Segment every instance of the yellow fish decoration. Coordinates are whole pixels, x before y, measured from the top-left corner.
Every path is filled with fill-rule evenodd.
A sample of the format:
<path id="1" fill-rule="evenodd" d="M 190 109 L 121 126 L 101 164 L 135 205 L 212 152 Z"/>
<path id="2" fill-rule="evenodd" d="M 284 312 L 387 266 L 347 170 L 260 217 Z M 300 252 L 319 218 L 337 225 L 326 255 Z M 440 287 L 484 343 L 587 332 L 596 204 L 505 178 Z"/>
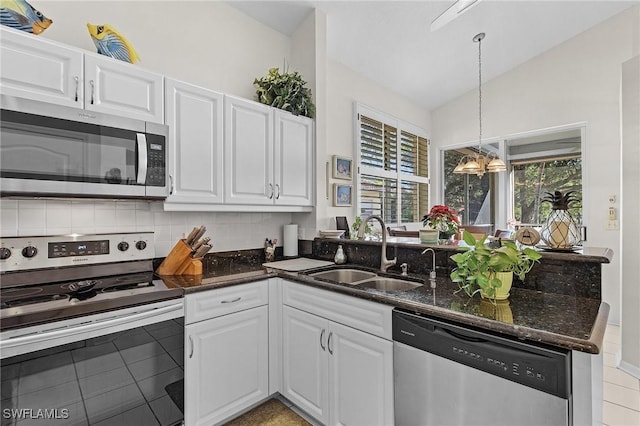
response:
<path id="1" fill-rule="evenodd" d="M 131 44 L 118 32 L 112 27 L 106 24 L 102 25 L 95 25 L 87 23 L 89 33 L 96 47 L 99 54 L 109 56 L 127 62 L 134 63 L 138 61 L 139 57 Z"/>
<path id="2" fill-rule="evenodd" d="M 0 24 L 37 35 L 41 33 L 49 27 L 53 21 L 45 16 L 39 11 L 24 0 L 0 0 Z"/>

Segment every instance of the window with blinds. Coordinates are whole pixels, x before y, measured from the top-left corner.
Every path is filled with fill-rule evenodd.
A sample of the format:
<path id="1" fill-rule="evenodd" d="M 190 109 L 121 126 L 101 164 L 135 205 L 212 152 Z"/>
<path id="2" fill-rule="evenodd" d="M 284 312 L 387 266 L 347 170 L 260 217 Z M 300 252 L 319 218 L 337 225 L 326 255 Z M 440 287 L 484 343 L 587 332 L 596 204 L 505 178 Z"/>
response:
<path id="1" fill-rule="evenodd" d="M 374 214 L 381 216 L 387 224 L 419 222 L 428 209 L 429 193 L 428 158 L 429 141 L 424 135 L 423 130 L 358 104 L 357 111 L 358 147 L 359 172 L 358 177 L 358 211 L 361 216 Z"/>

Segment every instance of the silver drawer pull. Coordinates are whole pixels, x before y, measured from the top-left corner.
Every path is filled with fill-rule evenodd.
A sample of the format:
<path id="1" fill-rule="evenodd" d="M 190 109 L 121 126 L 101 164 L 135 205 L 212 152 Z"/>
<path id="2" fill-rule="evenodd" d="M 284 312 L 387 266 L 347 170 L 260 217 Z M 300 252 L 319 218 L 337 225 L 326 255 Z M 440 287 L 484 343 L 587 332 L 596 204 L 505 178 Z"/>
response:
<path id="1" fill-rule="evenodd" d="M 191 336 L 189 336 L 190 347 L 190 351 L 189 358 L 191 359 L 193 355 L 194 351 L 194 344 Z"/>
<path id="2" fill-rule="evenodd" d="M 237 302 L 241 300 L 241 297 L 238 297 L 232 300 L 224 300 L 220 302 L 222 303 L 233 303 Z"/>
<path id="3" fill-rule="evenodd" d="M 330 354 L 333 355 L 333 350 L 331 344 L 333 333 L 334 332 L 330 332 L 327 343 L 327 347 Z"/>
<path id="4" fill-rule="evenodd" d="M 320 345 L 323 351 L 327 350 L 326 349 L 323 343 L 323 338 L 325 333 L 325 329 L 322 329 L 322 331 L 320 337 Z"/>

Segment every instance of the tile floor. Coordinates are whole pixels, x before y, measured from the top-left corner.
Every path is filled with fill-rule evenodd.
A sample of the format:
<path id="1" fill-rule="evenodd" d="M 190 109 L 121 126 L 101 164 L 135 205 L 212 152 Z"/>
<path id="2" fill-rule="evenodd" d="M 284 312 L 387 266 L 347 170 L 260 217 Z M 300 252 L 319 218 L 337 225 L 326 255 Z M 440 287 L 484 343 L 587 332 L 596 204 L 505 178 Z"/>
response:
<path id="1" fill-rule="evenodd" d="M 605 334 L 603 349 L 604 351 L 603 392 L 604 399 L 603 414 L 603 423 L 607 426 L 640 426 L 640 380 L 624 372 L 616 367 L 617 363 L 617 358 L 620 348 L 620 327 L 608 324 Z"/>
<path id="2" fill-rule="evenodd" d="M 106 426 L 115 425 L 158 426 L 173 425 L 182 421 L 182 414 L 165 391 L 165 386 L 183 378 L 183 319 L 168 321 L 42 351 L 36 360 L 31 353 L 24 357 L 14 357 L 2 362 L 1 408 L 68 409 L 68 418 L 55 420 L 27 419 L 16 420 L 5 418 L 4 411 L 0 421 L 2 426 L 27 426 L 32 424 L 63 425 L 87 425 Z"/>

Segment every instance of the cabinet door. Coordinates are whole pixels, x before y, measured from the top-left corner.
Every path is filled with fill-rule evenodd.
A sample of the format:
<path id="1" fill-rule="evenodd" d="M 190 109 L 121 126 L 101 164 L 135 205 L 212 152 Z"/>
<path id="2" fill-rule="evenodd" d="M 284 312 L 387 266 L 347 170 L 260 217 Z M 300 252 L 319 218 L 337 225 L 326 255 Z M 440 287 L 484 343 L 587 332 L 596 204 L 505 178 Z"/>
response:
<path id="1" fill-rule="evenodd" d="M 328 361 L 326 347 L 328 335 L 328 321 L 322 318 L 287 306 L 283 306 L 282 318 L 283 324 L 283 394 L 298 407 L 324 424 L 329 421 L 328 396 Z"/>
<path id="2" fill-rule="evenodd" d="M 223 94 L 175 80 L 165 79 L 165 101 L 166 123 L 170 129 L 169 145 L 170 149 L 169 173 L 171 177 L 172 191 L 165 203 L 218 204 L 223 202 Z"/>
<path id="3" fill-rule="evenodd" d="M 2 27 L 0 34 L 2 39 L 0 45 L 0 92 L 6 95 L 74 107 L 82 107 L 83 94 L 82 89 L 82 52 L 21 31 L 13 30 Z"/>
<path id="4" fill-rule="evenodd" d="M 263 306 L 186 326 L 185 341 L 185 425 L 209 425 L 218 423 L 268 396 L 268 306 Z"/>
<path id="5" fill-rule="evenodd" d="M 394 423 L 393 398 L 393 342 L 335 323 L 331 322 L 328 341 L 330 397 L 331 413 L 329 425 L 390 425 Z"/>
<path id="6" fill-rule="evenodd" d="M 159 123 L 163 123 L 163 76 L 140 68 L 131 64 L 108 57 L 102 57 L 96 54 L 86 54 L 84 60 L 85 82 L 85 109 Z"/>
<path id="7" fill-rule="evenodd" d="M 312 206 L 313 202 L 312 196 L 314 171 L 313 156 L 314 143 L 313 132 L 313 120 L 305 117 L 295 116 L 285 111 L 275 109 L 275 133 L 274 148 L 275 154 L 274 163 L 275 195 L 276 204 L 289 205 Z"/>
<path id="8" fill-rule="evenodd" d="M 225 202 L 233 204 L 273 204 L 275 190 L 272 178 L 273 172 L 273 113 L 270 107 L 259 103 L 225 95 Z"/>

